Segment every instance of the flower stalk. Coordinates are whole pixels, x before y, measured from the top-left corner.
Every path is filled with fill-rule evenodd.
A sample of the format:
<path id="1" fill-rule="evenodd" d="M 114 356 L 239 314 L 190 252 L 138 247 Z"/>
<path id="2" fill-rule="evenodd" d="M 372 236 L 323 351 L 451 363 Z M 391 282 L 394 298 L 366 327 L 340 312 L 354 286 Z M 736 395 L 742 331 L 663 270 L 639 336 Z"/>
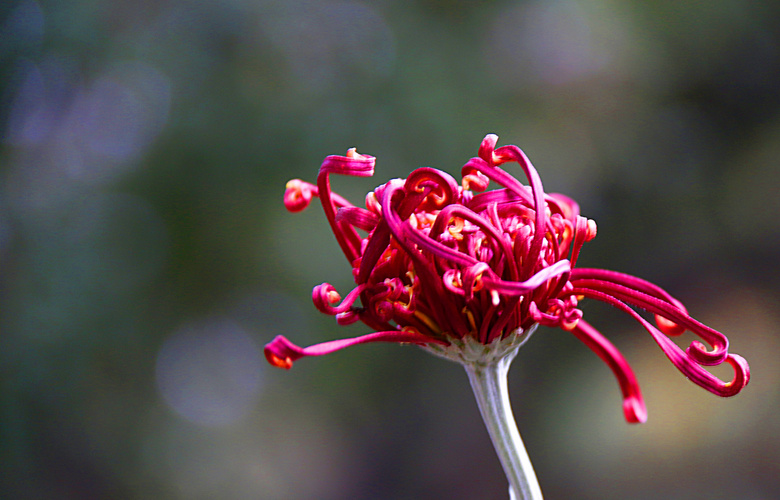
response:
<path id="1" fill-rule="evenodd" d="M 470 337 L 458 340 L 452 338 L 448 345 L 433 344 L 422 346 L 424 350 L 444 359 L 457 362 L 465 368 L 482 417 L 510 485 L 510 500 L 542 500 L 542 494 L 531 463 L 516 425 L 509 400 L 507 376 L 510 365 L 520 349 L 537 329 L 536 325 L 526 330 L 516 329 L 503 339 L 497 339 L 488 344 L 483 344 Z"/>
<path id="2" fill-rule="evenodd" d="M 516 425 L 508 395 L 507 374 L 510 364 L 517 353 L 517 348 L 508 355 L 487 364 L 472 363 L 464 365 L 481 414 L 510 485 L 510 497 L 519 500 L 541 500 L 543 497 L 533 468 Z"/>

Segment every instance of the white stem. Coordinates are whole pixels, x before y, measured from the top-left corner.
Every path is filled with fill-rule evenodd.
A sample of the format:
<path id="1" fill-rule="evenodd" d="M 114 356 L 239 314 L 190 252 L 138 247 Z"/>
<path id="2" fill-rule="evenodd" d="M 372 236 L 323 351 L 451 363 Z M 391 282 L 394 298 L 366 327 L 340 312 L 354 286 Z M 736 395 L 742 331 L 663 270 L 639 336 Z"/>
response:
<path id="1" fill-rule="evenodd" d="M 519 500 L 542 500 L 542 494 L 537 479 L 518 430 L 513 416 L 509 399 L 507 383 L 507 372 L 516 351 L 512 354 L 487 363 L 463 363 L 467 373 L 481 413 L 491 439 L 510 484 L 510 497 Z"/>

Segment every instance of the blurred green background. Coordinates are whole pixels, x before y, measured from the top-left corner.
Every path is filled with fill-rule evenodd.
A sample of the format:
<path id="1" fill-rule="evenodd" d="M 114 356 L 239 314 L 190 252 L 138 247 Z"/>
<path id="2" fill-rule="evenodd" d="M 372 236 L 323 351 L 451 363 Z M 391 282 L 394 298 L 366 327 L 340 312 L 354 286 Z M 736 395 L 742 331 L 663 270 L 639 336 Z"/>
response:
<path id="1" fill-rule="evenodd" d="M 505 479 L 480 419 L 463 370 L 412 347 L 369 345 L 298 363 L 289 373 L 266 366 L 261 347 L 280 332 L 299 345 L 369 332 L 362 324 L 341 328 L 311 305 L 311 287 L 326 280 L 345 292 L 351 285 L 350 271 L 318 208 L 290 215 L 281 204 L 285 181 L 296 176 L 313 182 L 322 158 L 354 146 L 378 159 L 375 179 L 334 179 L 334 189 L 359 204 L 368 189 L 426 164 L 457 174 L 488 132 L 500 134 L 500 144 L 519 144 L 535 163 L 548 190 L 572 195 L 599 225 L 599 236 L 585 247 L 579 264 L 625 271 L 659 283 L 684 301 L 696 318 L 730 335 L 733 350 L 749 359 L 754 379 L 742 394 L 723 401 L 685 380 L 637 324 L 611 308 L 585 303 L 585 315 L 623 350 L 638 375 L 650 410 L 647 425 L 624 424 L 618 388 L 608 368 L 584 346 L 562 330 L 540 329 L 518 357 L 509 376 L 515 413 L 547 499 L 767 499 L 780 497 L 779 339 L 780 169 L 780 3 L 773 1 L 453 1 L 74 0 L 70 2 L 6 0 L 0 8 L 0 490 L 5 498 L 318 499 L 507 499 Z"/>

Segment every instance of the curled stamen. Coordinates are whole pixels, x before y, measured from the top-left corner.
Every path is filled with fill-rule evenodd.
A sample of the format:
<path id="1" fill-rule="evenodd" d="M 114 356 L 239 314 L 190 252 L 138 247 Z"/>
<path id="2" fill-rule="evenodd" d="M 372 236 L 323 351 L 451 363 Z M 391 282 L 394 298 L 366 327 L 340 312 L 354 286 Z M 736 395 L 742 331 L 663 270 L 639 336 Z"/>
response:
<path id="1" fill-rule="evenodd" d="M 742 357 L 732 354 L 728 354 L 720 361 L 729 363 L 734 369 L 734 378 L 729 382 L 722 381 L 700 366 L 699 362 L 691 356 L 689 351 L 684 352 L 670 339 L 631 308 L 621 301 L 600 291 L 574 288 L 575 293 L 596 299 L 609 304 L 629 314 L 645 328 L 676 368 L 693 382 L 703 388 L 717 395 L 726 397 L 737 393 L 749 382 L 749 368 Z"/>
<path id="2" fill-rule="evenodd" d="M 464 291 L 463 286 L 461 279 L 461 272 L 456 269 L 449 269 L 444 273 L 443 277 L 443 281 L 445 288 L 451 292 L 461 296 L 465 296 L 467 292 Z"/>
<path id="3" fill-rule="evenodd" d="M 341 326 L 345 326 L 350 325 L 360 320 L 360 315 L 355 310 L 349 310 L 344 312 L 336 314 L 336 319 L 337 323 Z"/>
<path id="4" fill-rule="evenodd" d="M 450 175 L 442 171 L 428 167 L 422 167 L 413 171 L 406 179 L 405 186 L 408 192 L 412 192 L 423 193 L 423 185 L 433 188 L 427 196 L 431 201 L 431 208 L 439 208 L 447 205 L 453 202 L 457 192 L 458 184 Z M 424 207 L 428 208 L 425 204 Z"/>
<path id="5" fill-rule="evenodd" d="M 584 243 L 593 239 L 596 235 L 597 229 L 595 221 L 578 216 L 576 218 L 574 233 L 574 241 L 572 247 L 572 255 L 571 259 L 573 267 L 575 265 L 581 249 Z"/>
<path id="6" fill-rule="evenodd" d="M 452 250 L 411 229 L 407 221 L 402 221 L 400 214 L 394 205 L 394 201 L 402 203 L 404 199 L 403 185 L 396 183 L 388 183 L 383 190 L 381 197 L 383 217 L 393 237 L 413 264 L 418 279 L 425 290 L 434 296 L 444 296 L 444 287 L 434 265 L 422 255 L 418 249 L 414 248 L 413 244 L 428 243 L 435 244 L 447 254 Z M 469 330 L 463 318 L 458 314 L 456 305 L 449 301 L 431 301 L 429 305 L 441 330 L 451 332 L 454 336 L 461 337 L 467 334 Z M 455 258 L 467 264 L 473 264 L 476 260 L 464 255 L 453 254 Z"/>
<path id="7" fill-rule="evenodd" d="M 491 270 L 489 265 L 484 262 L 479 262 L 469 267 L 463 272 L 463 287 L 465 295 L 469 298 L 473 298 L 473 293 L 482 289 L 483 285 L 481 280 L 483 273 L 490 272 Z"/>
<path id="8" fill-rule="evenodd" d="M 333 286 L 328 283 L 324 283 L 314 287 L 312 293 L 312 298 L 316 308 L 322 312 L 331 315 L 337 315 L 345 312 L 349 310 L 357 299 L 362 291 L 366 288 L 366 285 L 359 285 L 350 292 L 344 299 L 340 305 L 335 307 L 332 305 L 338 302 L 341 298 Z"/>
<path id="9" fill-rule="evenodd" d="M 498 249 L 502 250 L 504 256 L 509 264 L 510 274 L 510 278 L 514 280 L 520 279 L 515 261 L 511 257 L 512 251 L 508 241 L 499 232 L 491 223 L 479 215 L 460 205 L 450 205 L 440 211 L 429 233 L 429 237 L 434 239 L 441 234 L 448 223 L 454 217 L 459 217 L 470 222 L 479 228 L 494 241 Z"/>
<path id="10" fill-rule="evenodd" d="M 317 187 L 311 184 L 298 179 L 288 181 L 284 195 L 284 204 L 288 211 L 293 212 L 298 212 L 303 210 L 309 206 L 312 198 L 318 195 Z"/>
<path id="11" fill-rule="evenodd" d="M 575 287 L 595 289 L 607 293 L 615 298 L 642 308 L 650 312 L 668 319 L 676 325 L 689 329 L 711 345 L 713 350 L 708 352 L 702 343 L 695 341 L 690 344 L 686 352 L 699 363 L 706 365 L 713 365 L 720 364 L 726 356 L 728 351 L 728 339 L 721 333 L 695 320 L 674 304 L 653 296 L 626 286 L 599 280 L 580 279 L 573 281 Z"/>
<path id="12" fill-rule="evenodd" d="M 546 311 L 541 311 L 536 302 L 531 302 L 529 306 L 529 313 L 537 323 L 551 327 L 559 327 L 567 331 L 572 331 L 577 325 L 583 315 L 582 311 L 576 308 L 577 304 L 576 300 L 549 299 L 547 303 Z"/>
<path id="13" fill-rule="evenodd" d="M 489 186 L 490 179 L 480 172 L 474 169 L 469 169 L 462 173 L 462 188 L 469 191 L 480 192 L 484 191 Z"/>
<path id="14" fill-rule="evenodd" d="M 534 209 L 536 212 L 536 218 L 535 222 L 536 230 L 533 237 L 529 253 L 532 261 L 536 260 L 540 251 L 544 237 L 544 233 L 540 228 L 546 228 L 547 216 L 545 208 L 545 197 L 540 177 L 523 151 L 516 146 L 504 146 L 493 152 L 493 156 L 500 158 L 502 162 L 509 161 L 515 161 L 520 165 L 529 181 L 534 201 Z M 526 268 L 525 276 L 532 272 L 530 268 Z M 496 166 L 494 170 L 501 171 Z"/>
<path id="15" fill-rule="evenodd" d="M 475 264 L 478 260 L 426 236 L 415 230 L 407 221 L 401 222 L 400 218 L 394 213 L 387 213 L 387 219 L 391 226 L 397 233 L 396 238 L 405 240 L 415 244 L 421 249 L 430 252 L 438 257 L 450 260 L 455 264 L 467 266 Z"/>
<path id="16" fill-rule="evenodd" d="M 375 158 L 367 155 L 359 155 L 354 148 L 348 151 L 347 156 L 341 156 L 333 155 L 326 157 L 321 166 L 317 180 L 318 191 L 324 211 L 339 244 L 350 263 L 360 256 L 361 239 L 352 226 L 343 222 L 336 222 L 335 217 L 335 210 L 340 207 L 333 198 L 333 194 L 330 188 L 329 174 L 334 173 L 342 175 L 359 176 L 372 176 L 374 171 Z M 349 204 L 343 206 L 353 206 Z"/>
<path id="17" fill-rule="evenodd" d="M 479 147 L 478 152 L 478 156 L 486 162 L 489 163 L 493 161 L 493 152 L 497 143 L 498 139 L 498 135 L 494 134 L 487 134 L 483 139 Z"/>

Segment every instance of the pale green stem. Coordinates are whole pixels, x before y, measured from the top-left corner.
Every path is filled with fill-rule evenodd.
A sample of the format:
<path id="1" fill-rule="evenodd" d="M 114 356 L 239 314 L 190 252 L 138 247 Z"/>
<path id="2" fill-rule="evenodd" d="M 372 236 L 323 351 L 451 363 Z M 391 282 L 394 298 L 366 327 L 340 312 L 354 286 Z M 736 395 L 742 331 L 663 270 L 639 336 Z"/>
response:
<path id="1" fill-rule="evenodd" d="M 507 373 L 512 360 L 517 351 L 488 363 L 463 363 L 467 373 L 481 413 L 491 439 L 510 484 L 510 497 L 519 500 L 539 500 L 543 498 L 537 479 L 518 430 L 513 416 L 509 399 L 507 383 Z"/>

